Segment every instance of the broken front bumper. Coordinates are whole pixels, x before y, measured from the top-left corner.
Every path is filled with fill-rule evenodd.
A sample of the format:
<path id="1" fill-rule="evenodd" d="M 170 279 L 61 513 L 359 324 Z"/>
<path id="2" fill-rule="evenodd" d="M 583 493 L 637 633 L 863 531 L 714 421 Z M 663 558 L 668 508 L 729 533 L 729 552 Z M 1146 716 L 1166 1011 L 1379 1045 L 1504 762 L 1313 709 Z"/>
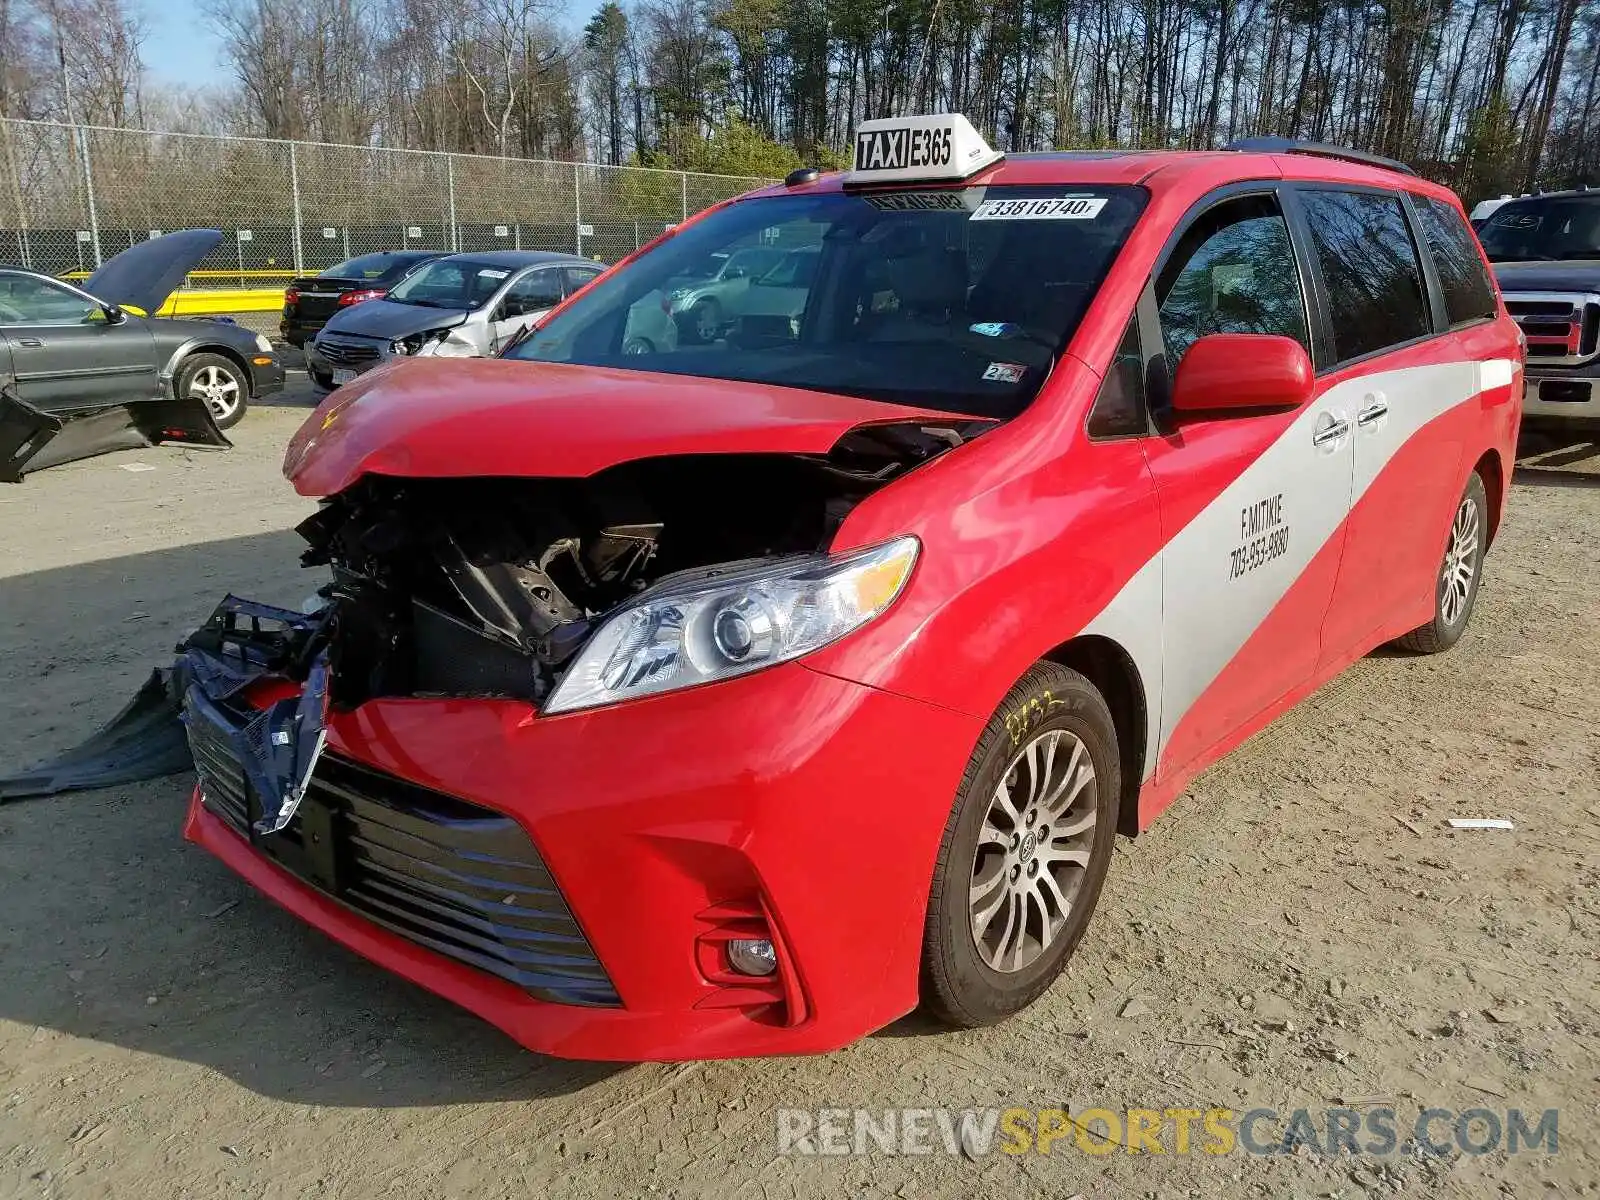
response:
<path id="1" fill-rule="evenodd" d="M 206 401 L 193 398 L 165 398 L 62 413 L 43 411 L 22 398 L 10 377 L 0 376 L 0 482 L 17 483 L 27 473 L 113 451 L 169 443 L 229 449 L 232 444 L 218 429 Z"/>
<path id="2" fill-rule="evenodd" d="M 369 958 L 479 1014 L 531 1049 L 565 1057 L 639 1061 L 827 1051 L 849 1043 L 914 1008 L 927 892 L 946 817 L 982 722 L 790 664 L 731 681 L 587 712 L 545 716 L 523 701 L 471 699 L 376 699 L 328 717 L 326 746 L 292 822 L 280 834 L 257 833 L 254 815 L 262 803 L 218 744 L 266 704 L 294 697 L 282 679 L 238 693 L 245 706 L 189 724 L 201 777 L 184 832 L 283 906 Z M 732 937 L 771 938 L 780 964 L 773 977 L 738 976 L 727 967 L 725 943 Z"/>

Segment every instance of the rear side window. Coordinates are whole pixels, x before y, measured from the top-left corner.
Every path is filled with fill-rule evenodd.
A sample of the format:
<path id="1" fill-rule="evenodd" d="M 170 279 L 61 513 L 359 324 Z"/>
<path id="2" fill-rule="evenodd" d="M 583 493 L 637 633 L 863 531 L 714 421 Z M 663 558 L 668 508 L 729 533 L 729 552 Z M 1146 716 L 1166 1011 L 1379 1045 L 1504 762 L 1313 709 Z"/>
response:
<path id="1" fill-rule="evenodd" d="M 1431 198 L 1413 197 L 1426 244 L 1433 259 L 1443 292 L 1449 321 L 1452 327 L 1495 316 L 1496 311 L 1493 287 L 1474 238 L 1453 206 Z"/>
<path id="2" fill-rule="evenodd" d="M 1310 189 L 1302 194 L 1308 228 L 1327 294 L 1330 329 L 1337 362 L 1345 362 L 1426 336 L 1431 328 L 1418 259 L 1401 202 L 1394 195 Z"/>

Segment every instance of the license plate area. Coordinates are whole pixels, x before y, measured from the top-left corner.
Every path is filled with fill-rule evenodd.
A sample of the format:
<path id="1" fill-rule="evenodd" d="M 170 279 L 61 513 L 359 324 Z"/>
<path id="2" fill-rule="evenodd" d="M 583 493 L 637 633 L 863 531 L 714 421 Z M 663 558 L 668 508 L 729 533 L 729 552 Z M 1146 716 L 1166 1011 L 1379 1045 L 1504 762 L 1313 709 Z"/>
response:
<path id="1" fill-rule="evenodd" d="M 349 369 L 334 369 L 331 373 L 333 383 L 337 386 L 349 383 L 353 381 L 357 378 L 357 372 Z"/>
<path id="2" fill-rule="evenodd" d="M 286 828 L 275 834 L 259 834 L 252 828 L 262 813 L 259 798 L 252 789 L 249 796 L 252 844 L 264 854 L 280 863 L 287 870 L 329 895 L 339 896 L 346 875 L 342 865 L 337 825 L 343 815 L 316 793 L 308 794 L 302 801 L 293 820 Z"/>
<path id="3" fill-rule="evenodd" d="M 1572 380 L 1544 380 L 1539 383 L 1538 399 L 1545 402 L 1587 404 L 1591 398 L 1591 385 L 1590 381 Z"/>

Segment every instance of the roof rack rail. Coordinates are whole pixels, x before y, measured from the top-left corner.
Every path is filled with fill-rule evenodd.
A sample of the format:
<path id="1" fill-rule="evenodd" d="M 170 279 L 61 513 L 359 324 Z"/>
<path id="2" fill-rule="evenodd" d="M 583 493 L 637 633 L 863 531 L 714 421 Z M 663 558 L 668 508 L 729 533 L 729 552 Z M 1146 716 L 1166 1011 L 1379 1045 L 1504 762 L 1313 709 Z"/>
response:
<path id="1" fill-rule="evenodd" d="M 1276 154 L 1293 153 L 1312 155 L 1372 166 L 1412 175 L 1418 174 L 1413 168 L 1397 160 L 1358 150 L 1337 145 L 1272 136 L 1237 139 L 1224 148 L 1230 151 Z"/>

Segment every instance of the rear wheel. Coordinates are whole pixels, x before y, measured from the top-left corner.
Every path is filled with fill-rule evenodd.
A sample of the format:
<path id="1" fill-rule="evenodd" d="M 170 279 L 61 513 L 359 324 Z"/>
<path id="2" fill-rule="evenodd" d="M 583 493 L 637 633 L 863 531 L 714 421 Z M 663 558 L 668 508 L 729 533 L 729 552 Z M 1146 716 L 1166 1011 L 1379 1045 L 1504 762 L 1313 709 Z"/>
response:
<path id="1" fill-rule="evenodd" d="M 948 822 L 936 864 L 924 934 L 922 999 L 933 1015 L 952 1025 L 970 1027 L 994 1023 L 1026 1007 L 1052 984 L 1085 931 L 1108 870 L 1115 836 L 1120 770 L 1115 728 L 1104 698 L 1084 676 L 1056 664 L 1043 662 L 1030 669 L 991 718 L 970 761 Z"/>
<path id="2" fill-rule="evenodd" d="M 206 403 L 218 428 L 225 430 L 237 424 L 243 417 L 248 406 L 250 387 L 249 379 L 244 369 L 230 359 L 214 353 L 199 353 L 186 358 L 178 370 L 175 387 L 176 396 L 200 400 Z"/>
<path id="3" fill-rule="evenodd" d="M 1473 610 L 1481 579 L 1483 559 L 1487 547 L 1488 511 L 1486 490 L 1482 478 L 1475 472 L 1470 478 L 1453 517 L 1435 589 L 1435 613 L 1431 621 L 1398 639 L 1395 644 L 1404 649 L 1423 654 L 1439 653 L 1452 647 L 1464 633 Z"/>

